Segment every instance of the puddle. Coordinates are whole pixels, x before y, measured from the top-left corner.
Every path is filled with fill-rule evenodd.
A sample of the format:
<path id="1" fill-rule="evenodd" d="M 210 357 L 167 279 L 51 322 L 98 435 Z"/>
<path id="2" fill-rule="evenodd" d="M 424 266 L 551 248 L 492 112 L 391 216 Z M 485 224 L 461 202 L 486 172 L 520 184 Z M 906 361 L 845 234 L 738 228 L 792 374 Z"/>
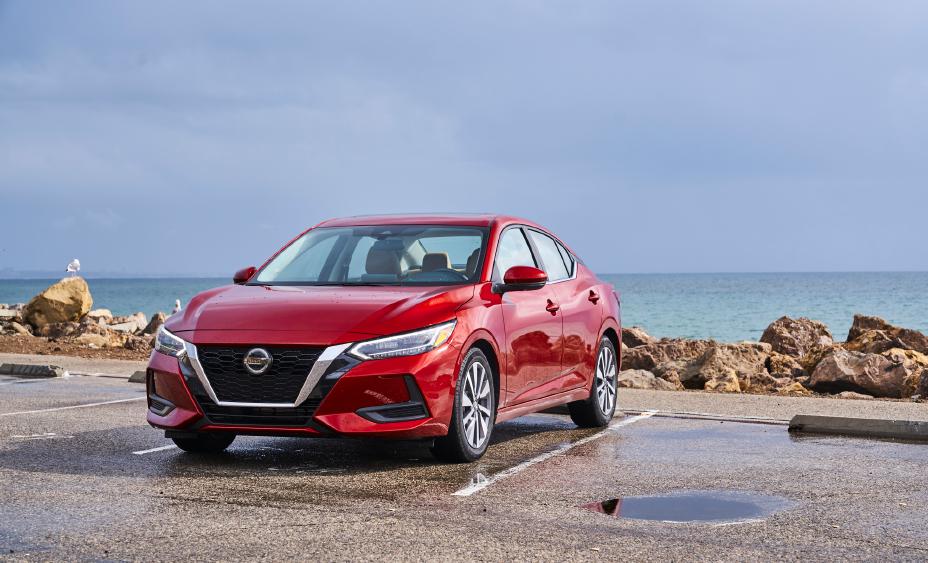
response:
<path id="1" fill-rule="evenodd" d="M 790 507 L 793 503 L 782 497 L 738 492 L 716 491 L 688 491 L 656 496 L 636 496 L 613 499 L 582 505 L 586 509 L 619 518 L 667 522 L 668 523 L 697 523 L 726 524 L 741 523 L 761 520 Z"/>

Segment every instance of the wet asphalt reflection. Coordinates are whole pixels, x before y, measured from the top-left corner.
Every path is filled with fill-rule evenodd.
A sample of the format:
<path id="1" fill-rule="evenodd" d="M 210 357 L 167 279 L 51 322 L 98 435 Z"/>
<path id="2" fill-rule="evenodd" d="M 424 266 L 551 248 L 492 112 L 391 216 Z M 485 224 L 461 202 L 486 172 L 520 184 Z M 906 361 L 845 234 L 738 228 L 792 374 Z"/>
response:
<path id="1" fill-rule="evenodd" d="M 371 440 L 241 437 L 223 454 L 199 457 L 183 453 L 145 422 L 141 386 L 104 378 L 78 377 L 0 386 L 0 438 L 0 552 L 29 559 L 294 558 L 342 559 L 380 557 L 423 558 L 422 545 L 454 559 L 597 558 L 605 554 L 627 558 L 653 558 L 656 552 L 672 558 L 759 559 L 780 556 L 919 558 L 927 555 L 928 492 L 914 478 L 928 466 L 928 446 L 840 438 L 793 438 L 780 426 L 634 416 L 609 431 L 577 429 L 565 415 L 531 415 L 497 426 L 487 456 L 473 464 L 451 465 L 434 461 L 425 442 L 392 442 Z M 720 535 L 702 530 L 723 524 L 744 527 L 744 532 Z M 492 484 L 468 497 L 453 496 L 463 487 L 484 481 Z"/>

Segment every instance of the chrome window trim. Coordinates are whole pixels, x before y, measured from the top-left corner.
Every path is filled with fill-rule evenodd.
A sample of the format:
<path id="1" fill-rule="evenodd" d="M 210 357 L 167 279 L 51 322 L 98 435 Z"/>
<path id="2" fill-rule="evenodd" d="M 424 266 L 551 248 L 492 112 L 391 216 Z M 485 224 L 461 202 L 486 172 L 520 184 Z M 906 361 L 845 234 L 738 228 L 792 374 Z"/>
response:
<path id="1" fill-rule="evenodd" d="M 332 362 L 353 343 L 347 343 L 326 347 L 314 363 L 294 403 L 260 403 L 220 401 L 211 385 L 199 359 L 196 345 L 185 341 L 185 353 L 197 377 L 210 399 L 218 406 L 243 407 L 295 408 L 305 402 Z"/>

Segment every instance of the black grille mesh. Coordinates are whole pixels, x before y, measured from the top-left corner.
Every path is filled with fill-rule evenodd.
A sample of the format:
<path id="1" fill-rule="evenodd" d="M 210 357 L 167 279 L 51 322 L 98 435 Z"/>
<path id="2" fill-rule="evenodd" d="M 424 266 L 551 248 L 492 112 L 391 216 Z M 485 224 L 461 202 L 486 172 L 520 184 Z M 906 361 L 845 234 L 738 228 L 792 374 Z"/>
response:
<path id="1" fill-rule="evenodd" d="M 273 361 L 268 371 L 260 375 L 251 374 L 244 366 L 243 361 L 245 354 L 256 346 L 238 347 L 202 346 L 197 349 L 199 360 L 210 383 L 219 400 L 227 402 L 270 403 L 294 403 L 315 361 L 322 352 L 322 348 L 292 348 L 261 346 L 271 354 Z"/>

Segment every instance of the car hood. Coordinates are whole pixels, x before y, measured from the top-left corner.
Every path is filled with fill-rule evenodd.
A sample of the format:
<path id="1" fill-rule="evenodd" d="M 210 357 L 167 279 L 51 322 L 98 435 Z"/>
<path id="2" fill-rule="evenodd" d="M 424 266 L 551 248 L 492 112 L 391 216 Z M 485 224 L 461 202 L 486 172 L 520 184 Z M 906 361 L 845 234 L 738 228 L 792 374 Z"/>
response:
<path id="1" fill-rule="evenodd" d="M 194 297 L 183 311 L 170 317 L 165 324 L 166 328 L 195 343 L 223 343 L 250 342 L 328 345 L 413 330 L 448 320 L 454 316 L 454 312 L 474 296 L 475 286 L 434 287 L 340 286 L 283 286 L 231 285 L 209 290 Z"/>

